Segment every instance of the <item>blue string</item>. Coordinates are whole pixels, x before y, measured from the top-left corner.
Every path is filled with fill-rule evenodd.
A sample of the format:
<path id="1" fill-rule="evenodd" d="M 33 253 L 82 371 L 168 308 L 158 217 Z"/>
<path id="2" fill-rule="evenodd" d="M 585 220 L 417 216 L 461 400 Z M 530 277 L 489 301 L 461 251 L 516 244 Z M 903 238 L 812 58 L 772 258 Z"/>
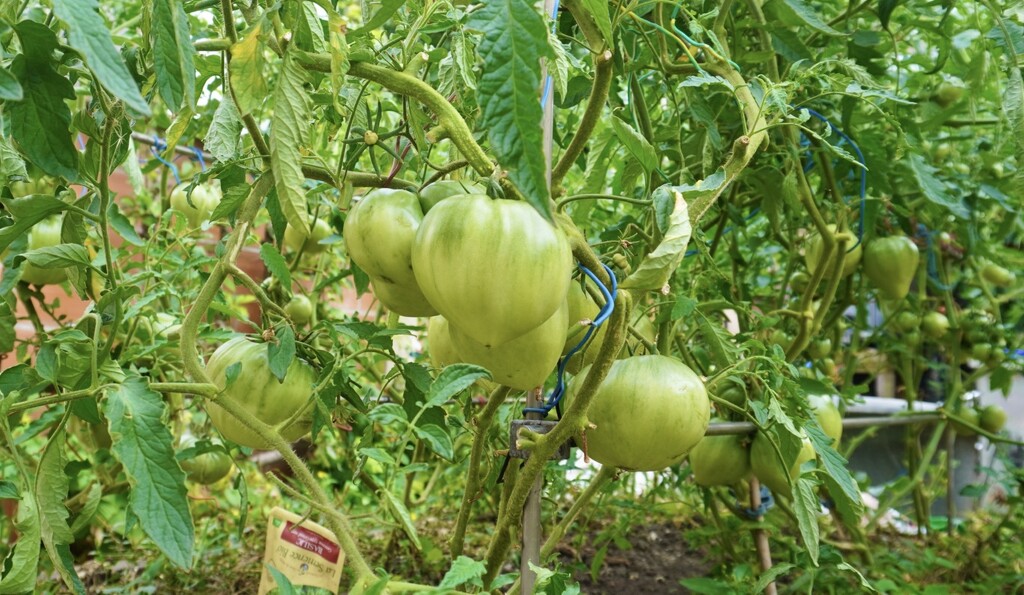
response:
<path id="1" fill-rule="evenodd" d="M 586 345 L 596 331 L 610 316 L 614 310 L 614 304 L 617 294 L 617 280 L 612 270 L 602 263 L 611 281 L 611 290 L 606 287 L 591 270 L 581 264 L 577 267 L 597 285 L 604 299 L 605 303 L 589 327 L 583 339 L 564 356 L 559 360 L 556 385 L 545 404 L 537 407 L 524 408 L 524 412 L 537 413 L 545 416 L 554 408 L 559 406 L 565 390 L 565 370 L 569 360 Z"/>
<path id="2" fill-rule="evenodd" d="M 151 151 L 156 159 L 164 165 L 169 168 L 175 180 L 176 185 L 182 183 L 178 169 L 175 164 L 164 159 L 160 154 L 160 150 L 165 149 L 167 146 L 165 142 L 158 137 L 154 136 L 154 142 L 151 147 Z"/>
<path id="3" fill-rule="evenodd" d="M 741 508 L 740 511 L 750 520 L 756 520 L 760 517 L 763 517 L 774 505 L 774 500 L 771 491 L 766 487 L 762 485 L 760 488 L 760 494 L 761 504 L 757 509 L 745 508 Z"/>
<path id="4" fill-rule="evenodd" d="M 201 171 L 206 172 L 206 166 L 205 161 L 203 157 L 202 152 L 199 148 L 195 147 L 191 147 L 194 154 L 201 167 Z"/>
<path id="5" fill-rule="evenodd" d="M 553 78 L 550 74 L 546 76 L 541 98 L 541 105 L 546 107 L 550 99 L 552 84 L 553 86 Z M 557 22 L 557 15 L 559 10 L 560 0 L 555 0 L 553 6 L 552 11 L 550 15 L 553 22 L 551 28 L 552 33 L 556 32 Z"/>

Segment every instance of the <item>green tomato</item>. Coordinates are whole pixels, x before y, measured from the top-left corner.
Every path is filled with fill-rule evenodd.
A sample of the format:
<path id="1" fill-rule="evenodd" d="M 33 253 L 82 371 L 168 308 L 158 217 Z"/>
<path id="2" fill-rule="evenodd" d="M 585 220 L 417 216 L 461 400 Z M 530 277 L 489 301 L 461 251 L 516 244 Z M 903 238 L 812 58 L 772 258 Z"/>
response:
<path id="1" fill-rule="evenodd" d="M 706 436 L 695 445 L 689 454 L 690 464 L 696 483 L 705 487 L 718 486 L 730 486 L 745 478 L 750 473 L 750 452 L 744 444 L 745 436 L 739 435 L 724 435 L 722 436 Z"/>
<path id="2" fill-rule="evenodd" d="M 991 343 L 976 343 L 971 346 L 970 354 L 973 359 L 983 362 L 986 362 L 990 357 L 993 349 Z"/>
<path id="3" fill-rule="evenodd" d="M 227 476 L 232 471 L 233 461 L 229 454 L 221 450 L 206 452 L 178 462 L 189 480 L 202 485 L 211 485 Z M 189 436 L 181 441 L 181 449 L 189 448 L 195 445 L 196 441 L 195 437 Z M 214 440 L 214 445 L 219 445 L 218 441 Z"/>
<path id="4" fill-rule="evenodd" d="M 285 374 L 284 382 L 279 382 L 270 369 L 267 344 L 248 340 L 244 337 L 236 337 L 221 345 L 208 360 L 206 370 L 212 381 L 223 391 L 219 398 L 232 400 L 260 420 L 269 425 L 276 425 L 290 418 L 298 410 L 304 407 L 312 396 L 318 373 L 308 364 L 297 358 L 292 361 Z M 214 402 L 210 400 L 207 411 L 213 424 L 225 438 L 244 446 L 261 450 L 270 447 L 257 434 L 237 420 Z M 294 441 L 308 433 L 312 425 L 312 411 L 279 430 L 287 441 Z M 235 364 L 239 364 L 233 383 L 227 384 L 227 374 Z"/>
<path id="5" fill-rule="evenodd" d="M 810 277 L 806 272 L 800 271 L 796 271 L 792 276 L 789 283 L 795 292 L 802 293 L 804 292 L 810 281 Z"/>
<path id="6" fill-rule="evenodd" d="M 292 322 L 297 325 L 304 325 L 312 318 L 313 312 L 313 305 L 309 298 L 301 294 L 295 295 L 285 304 L 284 309 L 285 313 Z"/>
<path id="7" fill-rule="evenodd" d="M 965 422 L 978 426 L 980 425 L 980 415 L 977 409 L 970 407 L 966 407 L 957 412 L 957 416 Z M 959 421 L 953 420 L 951 424 L 955 432 L 960 436 L 969 437 L 975 436 L 978 433 L 970 427 Z"/>
<path id="8" fill-rule="evenodd" d="M 404 190 L 374 189 L 351 207 L 344 225 L 343 236 L 346 248 L 352 260 L 370 276 L 375 295 L 388 309 L 406 316 L 430 316 L 437 313 L 421 292 L 412 269 L 412 246 L 423 217 L 419 201 L 414 193 Z"/>
<path id="9" fill-rule="evenodd" d="M 320 242 L 333 234 L 333 230 L 330 224 L 324 218 L 318 218 L 313 222 L 310 234 L 306 235 L 290 225 L 287 224 L 284 235 L 284 244 L 287 249 L 292 252 L 298 252 L 301 248 L 304 254 L 313 255 L 323 253 L 329 246 Z"/>
<path id="10" fill-rule="evenodd" d="M 842 416 L 831 397 L 822 395 L 809 395 L 808 399 L 814 414 L 819 424 L 826 435 L 832 439 L 832 445 L 836 446 L 840 441 L 843 433 Z"/>
<path id="11" fill-rule="evenodd" d="M 423 188 L 419 192 L 419 202 L 424 214 L 428 212 L 434 205 L 443 200 L 454 196 L 465 195 L 482 195 L 486 193 L 486 189 L 476 183 L 456 180 L 443 180 L 431 184 Z"/>
<path id="12" fill-rule="evenodd" d="M 919 262 L 919 252 L 915 243 L 904 235 L 873 239 L 866 247 L 864 257 L 864 272 L 883 298 L 891 300 L 899 300 L 906 297 L 917 271 Z"/>
<path id="13" fill-rule="evenodd" d="M 819 265 L 824 254 L 824 242 L 820 235 L 815 232 L 807 241 L 804 259 L 809 271 L 813 273 Z M 851 251 L 848 244 L 842 267 L 841 276 L 846 277 L 853 273 L 861 259 L 862 253 L 862 245 L 859 242 Z M 826 263 L 825 277 L 827 278 L 832 270 L 831 263 Z M 828 227 L 832 233 L 836 233 L 836 226 L 830 223 Z"/>
<path id="14" fill-rule="evenodd" d="M 220 202 L 222 197 L 219 182 L 215 181 L 200 184 L 192 191 L 191 198 L 187 194 L 188 183 L 179 184 L 171 193 L 170 198 L 171 208 L 185 215 L 191 229 L 200 227 L 210 216 Z"/>
<path id="15" fill-rule="evenodd" d="M 937 104 L 944 108 L 946 108 L 957 102 L 963 97 L 964 91 L 963 86 L 952 83 L 948 81 L 943 81 L 938 86 L 935 91 L 933 98 Z"/>
<path id="16" fill-rule="evenodd" d="M 587 454 L 601 464 L 634 471 L 658 471 L 680 462 L 703 437 L 710 420 L 710 402 L 700 377 L 680 361 L 661 355 L 643 355 L 615 361 L 594 396 L 587 413 L 588 420 L 597 427 L 585 431 Z M 565 394 L 569 402 L 574 398 L 591 368 L 587 367 L 569 383 Z"/>
<path id="17" fill-rule="evenodd" d="M 716 384 L 714 388 L 714 396 L 738 407 L 745 408 L 748 397 L 747 385 L 741 377 L 737 376 L 732 376 L 723 379 Z"/>
<path id="18" fill-rule="evenodd" d="M 1000 287 L 1007 287 L 1014 284 L 1017 276 L 1009 270 L 1001 266 L 991 262 L 986 262 L 982 267 L 980 271 L 981 277 L 990 284 Z"/>
<path id="19" fill-rule="evenodd" d="M 522 201 L 494 200 L 482 195 L 468 195 L 455 200 L 440 201 L 424 218 L 415 237 L 412 253 L 412 264 L 417 283 L 430 304 L 463 333 L 484 346 L 493 347 L 522 335 L 546 321 L 565 303 L 573 264 L 569 242 L 561 230 L 541 217 L 534 208 Z"/>
<path id="20" fill-rule="evenodd" d="M 453 343 L 450 333 L 450 327 L 448 322 L 443 316 L 434 316 L 429 319 L 427 329 L 427 351 L 431 364 L 436 368 L 442 368 L 462 361 Z"/>
<path id="21" fill-rule="evenodd" d="M 52 195 L 57 185 L 57 180 L 50 176 L 39 176 L 34 179 L 10 183 L 8 187 L 13 197 L 18 198 L 38 194 Z"/>
<path id="22" fill-rule="evenodd" d="M 59 214 L 43 220 L 34 225 L 29 232 L 26 251 L 56 246 L 62 243 L 61 234 L 62 218 Z M 21 281 L 35 285 L 59 284 L 67 279 L 67 273 L 65 268 L 40 268 L 26 261 L 21 264 Z"/>
<path id="23" fill-rule="evenodd" d="M 788 467 L 780 462 L 770 440 L 758 432 L 752 443 L 750 453 L 751 470 L 761 483 L 768 487 L 777 496 L 787 496 L 791 495 L 790 483 L 799 477 L 801 467 L 804 463 L 815 459 L 816 453 L 809 438 L 803 437 L 801 448 L 794 461 L 788 463 Z M 789 480 L 785 479 L 788 474 Z"/>
<path id="24" fill-rule="evenodd" d="M 978 422 L 980 427 L 989 433 L 996 434 L 1004 427 L 1008 417 L 1006 411 L 1001 407 L 994 404 L 980 408 Z"/>
<path id="25" fill-rule="evenodd" d="M 925 335 L 933 339 L 939 339 L 945 336 L 949 329 L 949 322 L 947 317 L 939 312 L 933 311 L 926 314 L 923 318 L 921 328 Z"/>
<path id="26" fill-rule="evenodd" d="M 808 353 L 812 359 L 822 359 L 827 357 L 832 351 L 832 341 L 828 337 L 811 341 L 808 347 Z"/>
<path id="27" fill-rule="evenodd" d="M 919 328 L 921 321 L 920 317 L 912 312 L 904 311 L 899 313 L 894 321 L 894 325 L 897 331 L 909 332 L 917 330 Z"/>
<path id="28" fill-rule="evenodd" d="M 558 363 L 567 332 L 568 308 L 567 303 L 541 325 L 516 338 L 492 347 L 485 346 L 463 333 L 454 325 L 449 326 L 450 337 L 461 361 L 481 366 L 490 371 L 494 381 L 499 384 L 522 390 L 528 390 L 542 385 Z"/>

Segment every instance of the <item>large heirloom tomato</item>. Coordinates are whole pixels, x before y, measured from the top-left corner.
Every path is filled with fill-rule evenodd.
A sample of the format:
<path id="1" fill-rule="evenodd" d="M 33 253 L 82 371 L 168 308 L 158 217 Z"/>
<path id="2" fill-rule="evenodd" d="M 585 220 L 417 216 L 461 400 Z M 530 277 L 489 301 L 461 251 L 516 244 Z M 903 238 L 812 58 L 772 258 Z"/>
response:
<path id="1" fill-rule="evenodd" d="M 864 272 L 883 298 L 894 300 L 903 299 L 908 293 L 918 267 L 919 259 L 919 252 L 915 242 L 904 236 L 891 236 L 872 240 L 865 249 L 864 260 Z"/>
<path id="2" fill-rule="evenodd" d="M 170 196 L 170 204 L 171 208 L 185 215 L 191 228 L 197 228 L 209 218 L 222 199 L 222 193 L 218 179 L 206 183 L 197 185 L 189 197 L 186 191 L 188 184 L 184 183 L 174 188 Z"/>
<path id="3" fill-rule="evenodd" d="M 803 439 L 801 449 L 798 453 L 796 459 L 790 463 L 788 470 L 781 464 L 769 439 L 758 433 L 751 444 L 750 457 L 751 469 L 760 482 L 765 485 L 777 495 L 786 496 L 791 494 L 790 485 L 786 478 L 787 471 L 791 482 L 798 478 L 803 463 L 814 459 L 816 454 L 812 444 L 806 435 Z"/>
<path id="4" fill-rule="evenodd" d="M 744 444 L 745 436 L 739 435 L 725 435 L 721 436 L 707 436 L 695 445 L 689 454 L 689 460 L 696 483 L 703 486 L 730 486 L 746 477 L 750 471 L 750 453 Z"/>
<path id="5" fill-rule="evenodd" d="M 43 220 L 33 226 L 29 232 L 26 251 L 43 248 L 51 247 L 61 244 L 61 238 L 62 216 L 56 215 Z M 67 273 L 65 268 L 40 268 L 26 261 L 21 264 L 21 280 L 27 283 L 37 285 L 55 284 L 60 283 L 67 279 Z"/>
<path id="6" fill-rule="evenodd" d="M 569 314 L 568 324 L 570 328 L 585 319 L 593 321 L 601 309 L 577 281 L 571 283 L 568 296 Z M 607 332 L 607 325 L 603 325 L 593 333 L 589 342 L 569 360 L 566 369 L 572 374 L 578 373 L 584 366 L 592 364 L 596 361 Z M 657 331 L 641 306 L 633 310 L 627 322 L 644 337 L 653 343 Z M 619 357 L 623 358 L 632 355 L 644 355 L 646 351 L 641 341 L 629 333 Z M 585 337 L 585 328 L 580 332 L 567 339 L 563 349 L 565 355 Z"/>
<path id="7" fill-rule="evenodd" d="M 452 180 L 446 180 L 433 183 L 419 190 L 419 200 L 423 213 L 427 212 L 435 205 L 441 201 L 453 196 L 464 195 L 481 195 L 485 194 L 485 189 L 478 184 L 471 182 Z"/>
<path id="8" fill-rule="evenodd" d="M 570 281 L 572 258 L 569 243 L 562 231 L 543 219 L 529 204 L 520 201 L 494 200 L 482 195 L 467 195 L 454 200 L 442 200 L 425 215 L 413 245 L 412 262 L 416 280 L 430 304 L 462 332 L 484 346 L 493 347 L 522 335 L 549 319 L 565 302 Z"/>
<path id="9" fill-rule="evenodd" d="M 284 236 L 284 244 L 289 251 L 294 252 L 298 252 L 301 248 L 303 253 L 312 255 L 319 254 L 327 250 L 328 245 L 319 242 L 327 238 L 332 234 L 333 230 L 330 224 L 324 218 L 318 218 L 312 225 L 310 233 L 307 235 L 290 225 L 286 225 Z"/>
<path id="10" fill-rule="evenodd" d="M 696 373 L 679 361 L 662 355 L 645 355 L 615 361 L 593 398 L 587 416 L 596 427 L 587 431 L 585 435 L 588 455 L 602 464 L 635 471 L 657 471 L 680 462 L 703 437 L 710 421 L 710 403 L 703 383 Z M 571 381 L 567 389 L 567 397 L 571 400 L 582 384 L 591 368 L 587 367 Z"/>
<path id="11" fill-rule="evenodd" d="M 206 367 L 211 380 L 223 390 L 220 399 L 231 399 L 266 424 L 275 425 L 287 420 L 298 410 L 305 406 L 312 394 L 318 375 L 310 365 L 297 358 L 289 366 L 283 382 L 279 382 L 270 369 L 267 344 L 251 341 L 244 337 L 236 337 L 221 345 L 210 358 Z M 260 449 L 269 447 L 254 431 L 245 426 L 212 401 L 206 409 L 213 424 L 225 438 L 244 446 Z M 310 431 L 312 423 L 312 410 L 308 414 L 279 430 L 285 440 L 294 441 Z M 227 386 L 227 370 L 236 363 L 240 365 L 233 382 Z"/>
<path id="12" fill-rule="evenodd" d="M 528 390 L 543 384 L 558 362 L 566 336 L 568 315 L 568 306 L 564 305 L 544 323 L 521 336 L 496 346 L 488 347 L 477 342 L 454 326 L 449 327 L 450 337 L 457 353 L 463 362 L 482 366 L 490 371 L 494 382 L 517 389 Z"/>
<path id="13" fill-rule="evenodd" d="M 427 331 L 427 351 L 431 364 L 437 368 L 442 368 L 462 361 L 451 339 L 449 322 L 443 316 L 432 316 L 428 322 Z"/>
<path id="14" fill-rule="evenodd" d="M 391 189 L 376 189 L 368 193 L 359 201 L 352 206 L 344 225 L 343 236 L 348 253 L 354 262 L 369 275 L 377 297 L 388 309 L 405 316 L 429 316 L 437 313 L 420 291 L 413 273 L 411 258 L 413 242 L 423 217 L 419 201 L 416 195 L 408 191 Z"/>

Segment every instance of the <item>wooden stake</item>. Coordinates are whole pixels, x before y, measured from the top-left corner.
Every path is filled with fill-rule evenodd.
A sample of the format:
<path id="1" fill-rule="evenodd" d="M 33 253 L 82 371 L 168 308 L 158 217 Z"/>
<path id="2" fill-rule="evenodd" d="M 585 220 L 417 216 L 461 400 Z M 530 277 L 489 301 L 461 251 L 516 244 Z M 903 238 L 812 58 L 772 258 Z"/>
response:
<path id="1" fill-rule="evenodd" d="M 767 532 L 761 528 L 755 528 L 754 533 L 755 543 L 762 572 L 768 572 L 772 567 L 772 562 Z M 752 477 L 750 483 L 750 504 L 751 510 L 757 510 L 761 508 L 760 485 L 756 477 Z M 777 595 L 777 590 L 774 581 L 767 585 L 764 592 L 769 595 Z M 763 519 L 763 515 L 758 515 L 756 520 L 759 524 Z"/>

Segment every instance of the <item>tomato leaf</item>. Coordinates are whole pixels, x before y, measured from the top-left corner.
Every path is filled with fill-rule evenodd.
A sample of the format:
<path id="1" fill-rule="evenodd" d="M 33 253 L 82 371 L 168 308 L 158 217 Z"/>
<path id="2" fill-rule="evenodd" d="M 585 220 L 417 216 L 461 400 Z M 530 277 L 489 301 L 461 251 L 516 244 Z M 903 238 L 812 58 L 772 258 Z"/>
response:
<path id="1" fill-rule="evenodd" d="M 52 69 L 49 64 L 28 63 L 23 56 L 17 56 L 10 66 L 24 88 L 24 101 L 5 103 L 5 113 L 9 116 L 12 135 L 27 158 L 48 174 L 65 177 L 70 180 L 78 180 L 78 153 L 73 144 L 70 131 L 71 113 L 64 100 L 75 98 L 74 88 L 70 82 Z"/>
<path id="2" fill-rule="evenodd" d="M 188 108 L 195 108 L 195 80 L 194 49 L 192 44 L 187 15 L 178 0 L 155 0 L 152 4 L 152 46 L 153 62 L 158 90 L 162 99 L 172 111 L 176 111 L 184 101 Z"/>
<path id="3" fill-rule="evenodd" d="M 20 155 L 11 145 L 6 137 L 0 136 L 0 183 L 8 183 L 19 180 L 25 180 L 28 176 L 24 161 Z"/>
<path id="4" fill-rule="evenodd" d="M 928 200 L 935 204 L 946 208 L 953 214 L 959 217 L 965 218 L 969 217 L 969 212 L 962 200 L 950 194 L 949 189 L 942 181 L 938 175 L 938 170 L 925 162 L 921 156 L 916 154 L 911 154 L 907 162 L 923 193 Z"/>
<path id="5" fill-rule="evenodd" d="M 221 101 L 214 113 L 210 126 L 204 139 L 204 148 L 208 151 L 219 161 L 231 161 L 239 155 L 241 132 L 243 128 L 241 117 L 235 104 L 229 97 L 225 97 Z"/>
<path id="6" fill-rule="evenodd" d="M 305 179 L 301 169 L 301 149 L 305 144 L 305 130 L 310 116 L 307 95 L 303 85 L 306 79 L 306 72 L 292 57 L 286 57 L 283 70 L 274 93 L 274 109 L 271 124 L 270 150 L 272 167 L 279 204 L 287 222 L 304 236 L 309 236 L 311 224 L 303 188 Z"/>
<path id="7" fill-rule="evenodd" d="M 491 378 L 490 372 L 479 366 L 468 364 L 454 364 L 447 367 L 440 373 L 431 386 L 427 396 L 425 407 L 440 406 L 448 400 L 467 388 L 477 380 L 483 378 Z"/>
<path id="8" fill-rule="evenodd" d="M 650 290 L 660 290 L 665 287 L 684 257 L 692 230 L 687 204 L 681 192 L 671 187 L 662 186 L 654 192 L 673 193 L 675 206 L 669 219 L 669 225 L 659 245 L 645 257 L 635 271 L 621 282 L 620 286 L 627 289 Z"/>
<path id="9" fill-rule="evenodd" d="M 652 171 L 658 167 L 659 162 L 656 150 L 643 136 L 627 123 L 618 117 L 612 117 L 611 122 L 615 135 L 642 167 L 645 175 L 649 176 Z"/>
<path id="10" fill-rule="evenodd" d="M 613 40 L 612 24 L 609 9 L 609 3 L 604 0 L 581 0 L 581 5 L 585 12 L 592 18 L 602 37 L 608 46 L 612 46 Z"/>
<path id="11" fill-rule="evenodd" d="M 243 115 L 248 114 L 261 105 L 269 94 L 263 74 L 266 69 L 263 44 L 261 39 L 263 20 L 254 24 L 242 39 L 231 47 L 230 78 L 233 94 Z M 224 98 L 225 102 L 230 99 Z"/>
<path id="12" fill-rule="evenodd" d="M 68 24 L 67 33 L 70 45 L 77 50 L 85 57 L 85 61 L 102 86 L 124 102 L 135 113 L 142 116 L 149 116 L 151 112 L 148 104 L 141 94 L 112 40 L 111 35 L 99 13 L 99 5 L 97 0 L 53 0 L 53 8 L 56 15 Z"/>
<path id="13" fill-rule="evenodd" d="M 260 248 L 260 257 L 273 277 L 278 280 L 282 287 L 292 287 L 291 273 L 287 262 L 274 245 L 270 243 L 264 243 Z"/>
<path id="14" fill-rule="evenodd" d="M 68 461 L 64 449 L 66 437 L 64 430 L 53 432 L 45 447 L 36 471 L 35 490 L 39 511 L 41 538 L 45 548 L 55 568 L 68 587 L 77 593 L 84 593 L 85 589 L 74 569 L 73 563 L 67 563 L 62 552 L 68 548 L 59 547 L 69 545 L 74 539 L 68 520 L 70 514 L 64 502 L 67 497 L 70 485 L 70 480 L 65 470 Z"/>
<path id="15" fill-rule="evenodd" d="M 124 215 L 120 211 L 118 201 L 111 201 L 107 210 L 108 221 L 111 227 L 126 241 L 134 246 L 140 247 L 145 245 L 145 241 L 138 234 L 131 221 Z"/>
<path id="16" fill-rule="evenodd" d="M 817 517 L 820 510 L 820 504 L 814 493 L 814 487 L 816 483 L 813 479 L 813 475 L 807 476 L 801 475 L 794 483 L 792 492 L 793 496 L 794 510 L 798 523 L 798 528 L 809 557 L 814 565 L 818 565 L 819 528 Z M 814 463 L 810 461 L 804 464 L 813 468 Z"/>
<path id="17" fill-rule="evenodd" d="M 10 571 L 0 579 L 0 594 L 9 594 L 33 592 L 37 585 L 37 577 L 40 554 L 41 531 L 35 498 L 29 491 L 22 494 L 18 506 L 18 513 L 14 525 L 19 537 L 13 548 L 13 553 L 9 555 L 3 566 L 9 565 Z"/>
<path id="18" fill-rule="evenodd" d="M 481 578 L 484 574 L 486 570 L 485 564 L 463 555 L 456 558 L 438 586 L 438 589 L 451 589 L 467 583 L 478 586 L 482 585 Z"/>
<path id="19" fill-rule="evenodd" d="M 19 494 L 17 484 L 6 480 L 0 480 L 0 499 L 12 499 L 16 500 L 20 498 Z"/>
<path id="20" fill-rule="evenodd" d="M 451 438 L 444 428 L 435 424 L 422 424 L 414 427 L 414 432 L 420 439 L 424 440 L 437 455 L 451 462 L 454 457 L 454 446 Z"/>
<path id="21" fill-rule="evenodd" d="M 751 592 L 762 592 L 766 590 L 769 584 L 775 581 L 780 577 L 797 567 L 791 563 L 780 563 L 771 567 L 768 571 L 761 574 L 756 584 L 752 587 Z"/>
<path id="22" fill-rule="evenodd" d="M 268 361 L 272 374 L 282 383 L 295 357 L 296 353 L 294 332 L 289 324 L 284 323 L 275 327 L 275 341 L 267 342 L 268 354 Z"/>
<path id="23" fill-rule="evenodd" d="M 352 39 L 368 35 L 372 31 L 382 26 L 405 4 L 405 0 L 384 0 L 380 3 L 380 7 L 368 21 L 361 27 L 348 33 L 348 37 Z"/>
<path id="24" fill-rule="evenodd" d="M 795 13 L 797 17 L 813 29 L 825 35 L 832 36 L 842 36 L 847 35 L 836 30 L 830 26 L 822 19 L 817 10 L 804 2 L 804 0 L 784 0 L 785 4 Z"/>
<path id="25" fill-rule="evenodd" d="M 23 99 L 24 93 L 20 83 L 8 69 L 0 66 L 0 100 L 15 101 L 19 101 Z"/>
<path id="26" fill-rule="evenodd" d="M 91 260 L 85 247 L 77 244 L 59 244 L 59 245 L 31 250 L 24 253 L 22 257 L 34 266 L 45 269 L 62 268 L 79 265 L 89 267 Z M 15 263 L 21 262 L 21 258 L 16 258 Z"/>
<path id="27" fill-rule="evenodd" d="M 538 95 L 540 87 L 540 59 L 554 57 L 549 45 L 545 21 L 528 0 L 492 0 L 470 15 L 469 26 L 484 33 L 477 50 L 483 61 L 482 73 L 478 81 L 478 97 L 482 110 L 480 126 L 488 131 L 488 138 L 501 166 L 508 171 L 508 177 L 537 211 L 550 222 L 551 216 L 541 132 L 542 110 Z"/>
<path id="28" fill-rule="evenodd" d="M 860 491 L 849 470 L 847 460 L 831 446 L 832 439 L 825 434 L 816 423 L 807 425 L 804 429 L 811 440 L 818 455 L 821 465 L 825 471 L 822 480 L 835 504 L 836 508 L 844 522 L 854 524 L 858 523 L 863 511 L 863 504 Z"/>
<path id="29" fill-rule="evenodd" d="M 416 530 L 408 511 L 402 502 L 396 496 L 386 489 L 380 489 L 385 497 L 385 502 L 395 519 L 399 521 L 404 531 L 416 549 L 421 550 L 422 546 Z"/>
<path id="30" fill-rule="evenodd" d="M 161 395 L 149 389 L 140 377 L 133 375 L 115 389 L 106 391 L 103 408 L 113 442 L 111 449 L 114 455 L 124 467 L 130 487 L 129 505 L 145 532 L 174 564 L 185 570 L 191 568 L 194 543 L 194 528 L 184 483 L 185 475 L 175 460 L 172 436 L 162 418 L 166 407 Z"/>

